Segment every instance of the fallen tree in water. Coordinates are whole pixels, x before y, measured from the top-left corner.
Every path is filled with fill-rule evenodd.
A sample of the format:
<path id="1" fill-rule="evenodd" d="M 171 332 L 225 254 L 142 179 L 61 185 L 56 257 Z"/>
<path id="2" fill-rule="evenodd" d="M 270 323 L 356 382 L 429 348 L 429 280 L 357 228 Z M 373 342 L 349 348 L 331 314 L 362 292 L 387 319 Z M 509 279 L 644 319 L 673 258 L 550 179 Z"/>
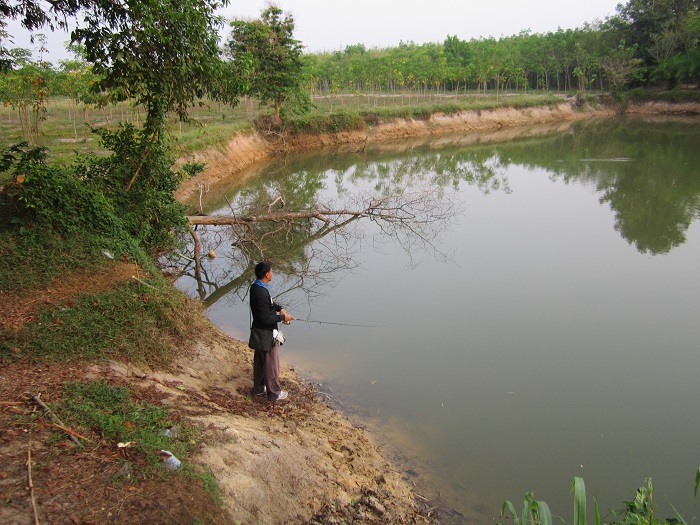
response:
<path id="1" fill-rule="evenodd" d="M 427 187 L 408 191 L 395 191 L 387 195 L 366 194 L 355 198 L 353 203 L 339 208 L 325 207 L 298 211 L 284 210 L 285 203 L 283 197 L 278 197 L 264 207 L 258 207 L 259 213 L 234 213 L 230 215 L 196 215 L 188 217 L 194 242 L 195 278 L 201 280 L 201 243 L 196 228 L 200 226 L 228 226 L 232 227 L 233 244 L 243 251 L 249 260 L 261 260 L 266 258 L 267 245 L 277 246 L 281 244 L 302 246 L 327 236 L 332 233 L 345 239 L 352 234 L 348 230 L 349 225 L 360 219 L 368 219 L 377 225 L 381 234 L 396 239 L 409 254 L 417 246 L 439 253 L 438 244 L 440 233 L 446 229 L 458 210 L 457 200 L 453 199 L 451 193 L 437 187 Z M 335 246 L 348 244 L 335 239 Z"/>

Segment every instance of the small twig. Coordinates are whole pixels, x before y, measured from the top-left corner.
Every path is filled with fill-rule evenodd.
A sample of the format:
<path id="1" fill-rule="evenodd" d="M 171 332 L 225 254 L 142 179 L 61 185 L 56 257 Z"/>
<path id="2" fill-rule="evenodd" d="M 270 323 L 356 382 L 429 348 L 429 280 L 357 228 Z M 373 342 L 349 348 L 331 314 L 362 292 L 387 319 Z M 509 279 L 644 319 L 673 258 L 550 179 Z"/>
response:
<path id="1" fill-rule="evenodd" d="M 279 196 L 277 198 L 268 205 L 268 212 L 270 212 L 271 213 L 273 208 L 275 205 L 276 204 L 281 201 L 282 205 L 283 208 L 285 204 L 283 197 Z"/>
<path id="2" fill-rule="evenodd" d="M 52 426 L 64 431 L 65 432 L 71 435 L 85 440 L 89 442 L 93 442 L 94 441 L 90 439 L 64 426 L 54 423 L 49 425 Z"/>
<path id="3" fill-rule="evenodd" d="M 131 278 L 132 279 L 138 282 L 143 285 L 153 289 L 155 289 L 155 287 L 146 282 L 141 279 L 137 277 L 132 275 Z"/>
<path id="4" fill-rule="evenodd" d="M 1 402 L 0 400 L 0 405 L 20 405 L 24 403 L 22 402 L 2 401 Z"/>
<path id="5" fill-rule="evenodd" d="M 186 260 L 190 261 L 194 261 L 195 260 L 177 251 L 174 251 L 173 253 Z"/>
<path id="6" fill-rule="evenodd" d="M 28 487 L 30 491 L 30 498 L 34 517 L 34 521 L 35 525 L 39 525 L 38 512 L 37 513 L 36 503 L 33 484 L 31 466 L 32 462 L 31 455 L 31 447 L 29 447 L 28 450 L 27 471 L 28 473 Z"/>
<path id="7" fill-rule="evenodd" d="M 199 186 L 199 212 L 202 213 L 203 213 L 202 197 L 203 196 L 204 184 L 200 183 Z"/>
<path id="8" fill-rule="evenodd" d="M 236 214 L 235 210 L 228 197 L 224 194 L 224 196 L 226 200 L 229 207 L 234 214 Z"/>
<path id="9" fill-rule="evenodd" d="M 39 395 L 31 395 L 30 399 L 38 405 L 48 413 L 51 417 L 53 421 L 62 427 L 65 427 L 65 425 L 58 416 L 56 416 L 44 402 L 39 398 L 40 393 Z M 68 433 L 68 436 L 77 446 L 82 447 L 82 443 L 71 433 Z"/>

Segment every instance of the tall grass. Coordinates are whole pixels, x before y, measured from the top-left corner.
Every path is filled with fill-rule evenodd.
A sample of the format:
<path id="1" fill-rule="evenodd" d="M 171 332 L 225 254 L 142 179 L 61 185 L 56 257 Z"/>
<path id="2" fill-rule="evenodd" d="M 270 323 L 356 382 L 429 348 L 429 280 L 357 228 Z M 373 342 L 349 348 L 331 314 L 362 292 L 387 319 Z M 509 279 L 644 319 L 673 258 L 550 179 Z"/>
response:
<path id="1" fill-rule="evenodd" d="M 647 485 L 637 489 L 634 499 L 624 502 L 622 511 L 611 510 L 610 514 L 612 518 L 608 525 L 687 525 L 685 520 L 679 513 L 676 518 L 664 519 L 656 518 L 654 514 L 653 497 L 653 487 L 650 479 L 647 479 Z M 514 525 L 552 525 L 552 514 L 547 504 L 542 501 L 535 501 L 532 493 L 526 493 L 521 512 L 519 516 L 512 502 L 508 500 L 503 503 L 499 525 L 505 525 L 511 520 Z M 574 477 L 572 488 L 574 499 L 573 525 L 587 525 L 586 496 L 586 490 L 584 480 L 578 477 Z M 603 524 L 597 499 L 594 498 L 594 524 L 599 525 Z M 695 479 L 695 497 L 700 483 L 700 470 L 698 468 Z M 567 523 L 564 519 L 559 518 L 562 522 Z"/>

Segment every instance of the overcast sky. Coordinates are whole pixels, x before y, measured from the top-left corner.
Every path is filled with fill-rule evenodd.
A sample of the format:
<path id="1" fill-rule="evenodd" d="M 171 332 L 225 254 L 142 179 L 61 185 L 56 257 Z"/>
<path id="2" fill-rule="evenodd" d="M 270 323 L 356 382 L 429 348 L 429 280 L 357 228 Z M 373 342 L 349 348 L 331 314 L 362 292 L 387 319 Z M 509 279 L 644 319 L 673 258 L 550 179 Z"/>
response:
<path id="1" fill-rule="evenodd" d="M 295 37 L 303 43 L 310 52 L 342 50 L 348 45 L 362 43 L 368 48 L 397 46 L 401 41 L 421 43 L 444 41 L 447 35 L 455 35 L 465 41 L 473 38 L 510 36 L 528 29 L 535 33 L 540 33 L 578 27 L 614 14 L 619 0 L 540 0 L 529 2 L 522 0 L 482 0 L 477 2 L 468 0 L 281 0 L 275 3 L 295 18 Z M 233 0 L 221 14 L 228 18 L 258 18 L 268 0 Z M 53 62 L 68 56 L 63 49 L 68 36 L 64 34 L 49 35 L 50 54 L 45 58 Z M 20 35 L 13 24 L 9 28 L 10 33 L 15 35 L 15 46 L 37 49 L 29 43 L 27 34 Z M 224 37 L 229 34 L 225 29 Z"/>
<path id="2" fill-rule="evenodd" d="M 510 36 L 528 28 L 535 33 L 544 33 L 562 28 L 575 28 L 613 14 L 620 0 L 482 0 L 478 1 L 462 0 L 283 0 L 275 3 L 295 17 L 295 35 L 311 52 L 344 49 L 346 45 L 361 43 L 368 47 L 394 47 L 402 41 L 413 41 L 419 44 L 430 42 L 443 42 L 447 35 L 455 35 L 464 41 L 472 38 Z M 224 13 L 227 18 L 259 17 L 261 11 L 268 3 L 264 0 L 249 0 L 245 2 L 233 1 Z"/>

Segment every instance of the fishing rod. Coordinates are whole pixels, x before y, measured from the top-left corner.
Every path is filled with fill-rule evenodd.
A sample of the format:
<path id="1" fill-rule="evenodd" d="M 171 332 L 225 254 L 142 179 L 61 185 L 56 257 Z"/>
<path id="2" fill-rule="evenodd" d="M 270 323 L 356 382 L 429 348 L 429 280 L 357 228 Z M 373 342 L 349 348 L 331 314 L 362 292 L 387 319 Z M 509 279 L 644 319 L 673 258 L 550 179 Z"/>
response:
<path id="1" fill-rule="evenodd" d="M 357 327 L 372 328 L 385 327 L 390 325 L 370 325 L 358 324 L 342 323 L 322 321 L 310 319 L 295 319 L 298 321 L 309 323 L 313 323 L 331 325 L 342 326 Z M 283 324 L 291 324 L 291 320 L 290 322 L 286 322 Z"/>

